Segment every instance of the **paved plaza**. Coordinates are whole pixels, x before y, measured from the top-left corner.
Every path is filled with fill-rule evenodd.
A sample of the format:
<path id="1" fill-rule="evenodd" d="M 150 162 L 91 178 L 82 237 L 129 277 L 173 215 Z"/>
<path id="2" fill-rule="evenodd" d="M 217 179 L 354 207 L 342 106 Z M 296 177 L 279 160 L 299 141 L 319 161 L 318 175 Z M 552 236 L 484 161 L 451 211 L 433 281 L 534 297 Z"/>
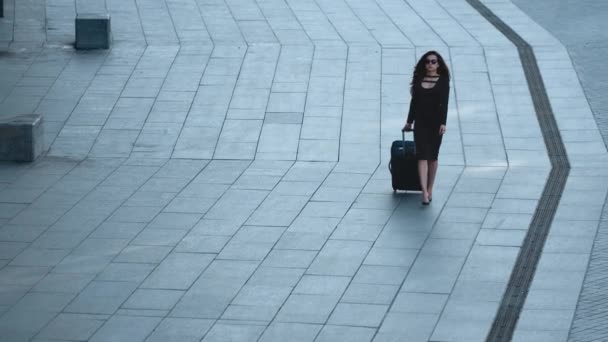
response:
<path id="1" fill-rule="evenodd" d="M 0 162 L 0 341 L 116 341 L 405 342 L 486 341 L 534 215 L 545 208 L 540 199 L 553 167 L 536 111 L 518 48 L 465 0 L 105 0 L 4 0 L 4 18 L 0 18 L 0 119 L 33 112 L 43 116 L 45 155 L 34 163 Z M 569 162 L 569 174 L 512 340 L 539 342 L 608 340 L 606 332 L 575 330 L 586 322 L 579 303 L 594 303 L 582 285 L 595 280 L 599 291 L 606 276 L 586 277 L 589 264 L 604 271 L 605 259 L 590 264 L 593 247 L 607 245 L 597 230 L 608 220 L 602 216 L 608 191 L 608 152 L 566 46 L 509 0 L 480 1 L 532 47 Z M 447 129 L 439 158 L 440 168 L 431 206 L 421 206 L 419 193 L 393 193 L 388 168 L 390 143 L 399 137 L 410 104 L 409 85 L 415 61 L 427 50 L 438 50 L 448 62 L 452 75 Z M 113 41 L 110 50 L 74 51 L 75 14 L 105 10 L 111 14 Z"/>

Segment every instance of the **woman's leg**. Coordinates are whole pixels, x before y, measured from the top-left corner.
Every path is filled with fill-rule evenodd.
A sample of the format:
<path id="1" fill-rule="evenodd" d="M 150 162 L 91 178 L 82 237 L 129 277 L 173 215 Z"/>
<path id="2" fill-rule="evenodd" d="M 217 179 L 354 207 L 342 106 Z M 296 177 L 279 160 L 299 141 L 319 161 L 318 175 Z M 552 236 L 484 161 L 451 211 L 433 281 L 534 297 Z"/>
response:
<path id="1" fill-rule="evenodd" d="M 422 202 L 428 202 L 428 190 L 427 186 L 428 178 L 428 164 L 427 160 L 419 160 L 418 163 L 418 167 L 420 182 L 422 190 Z"/>
<path id="2" fill-rule="evenodd" d="M 428 178 L 427 187 L 428 195 L 429 199 L 432 199 L 433 187 L 438 167 L 438 161 L 436 160 L 429 160 L 428 163 Z"/>

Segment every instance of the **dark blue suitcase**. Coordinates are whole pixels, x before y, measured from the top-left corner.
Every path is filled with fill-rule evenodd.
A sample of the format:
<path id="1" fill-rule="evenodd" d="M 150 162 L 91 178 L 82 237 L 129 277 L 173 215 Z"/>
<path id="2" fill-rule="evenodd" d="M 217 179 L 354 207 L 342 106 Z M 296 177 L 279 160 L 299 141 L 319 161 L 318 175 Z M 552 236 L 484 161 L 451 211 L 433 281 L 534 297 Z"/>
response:
<path id="1" fill-rule="evenodd" d="M 414 141 L 405 140 L 405 133 L 402 131 L 402 139 L 393 141 L 391 148 L 391 158 L 388 166 L 392 176 L 392 187 L 394 191 L 400 190 L 421 191 L 416 154 L 415 145 Z"/>

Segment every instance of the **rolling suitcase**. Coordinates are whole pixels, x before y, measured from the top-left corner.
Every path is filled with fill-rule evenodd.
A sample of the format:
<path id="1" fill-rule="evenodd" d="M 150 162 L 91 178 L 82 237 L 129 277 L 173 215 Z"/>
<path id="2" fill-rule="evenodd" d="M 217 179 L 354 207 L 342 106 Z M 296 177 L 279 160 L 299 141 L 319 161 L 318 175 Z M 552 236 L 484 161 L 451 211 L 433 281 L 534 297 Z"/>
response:
<path id="1" fill-rule="evenodd" d="M 405 132 L 402 132 L 402 139 L 393 141 L 391 148 L 391 158 L 388 166 L 392 176 L 392 187 L 394 191 L 400 190 L 421 191 L 418 170 L 415 147 L 414 141 L 405 141 Z"/>

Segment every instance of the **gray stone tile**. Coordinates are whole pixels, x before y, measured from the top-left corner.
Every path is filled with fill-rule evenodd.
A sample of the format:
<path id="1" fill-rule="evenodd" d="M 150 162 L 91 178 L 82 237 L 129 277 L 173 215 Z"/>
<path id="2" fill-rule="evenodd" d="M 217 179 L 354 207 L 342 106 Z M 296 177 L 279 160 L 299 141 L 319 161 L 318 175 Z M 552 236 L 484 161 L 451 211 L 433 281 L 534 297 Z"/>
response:
<path id="1" fill-rule="evenodd" d="M 184 293 L 184 291 L 172 290 L 139 289 L 132 294 L 126 302 L 122 304 L 122 308 L 131 309 L 167 310 L 171 309 L 174 306 Z"/>
<path id="2" fill-rule="evenodd" d="M 189 184 L 180 192 L 179 196 L 187 198 L 208 198 L 217 199 L 221 197 L 229 187 L 230 185 L 226 184 L 204 183 L 193 183 L 195 182 Z"/>
<path id="3" fill-rule="evenodd" d="M 368 265 L 393 266 L 410 267 L 414 261 L 418 253 L 418 250 L 414 249 L 379 248 L 375 247 L 370 250 L 370 251 L 362 264 Z"/>
<path id="4" fill-rule="evenodd" d="M 434 256 L 420 255 L 414 264 L 403 285 L 403 291 L 412 292 L 450 293 L 453 286 L 459 274 L 464 262 L 464 257 L 442 256 Z"/>
<path id="5" fill-rule="evenodd" d="M 25 225 L 12 225 L 8 223 L 0 226 L 0 241 L 11 242 L 32 242 L 39 236 L 48 228 L 47 226 Z"/>
<path id="6" fill-rule="evenodd" d="M 287 300 L 277 315 L 275 321 L 280 322 L 309 323 L 322 324 L 326 322 L 338 301 L 339 296 L 306 295 L 292 294 Z"/>
<path id="7" fill-rule="evenodd" d="M 257 341 L 265 329 L 265 325 L 243 324 L 236 324 L 222 321 L 215 324 L 202 341 L 207 342 L 216 342 L 227 341 L 242 342 Z"/>
<path id="8" fill-rule="evenodd" d="M 361 193 L 353 205 L 353 208 L 362 209 L 378 209 L 391 210 L 396 208 L 400 200 L 391 194 L 384 194 Z"/>
<path id="9" fill-rule="evenodd" d="M 285 227 L 290 225 L 299 214 L 299 210 L 285 210 L 279 209 L 277 210 L 266 207 L 257 210 L 247 219 L 246 224 L 249 225 L 270 226 Z"/>
<path id="10" fill-rule="evenodd" d="M 397 296 L 391 308 L 391 312 L 412 313 L 440 314 L 443 310 L 448 298 L 448 294 L 421 293 L 409 292 L 400 292 Z"/>
<path id="11" fill-rule="evenodd" d="M 467 280 L 459 279 L 456 283 L 450 299 L 461 301 L 470 301 L 474 300 L 487 301 L 496 301 L 502 297 L 507 286 L 507 282 L 480 281 L 478 280 Z"/>
<path id="12" fill-rule="evenodd" d="M 180 191 L 189 183 L 190 179 L 188 178 L 164 177 L 160 177 L 154 176 L 147 181 L 138 191 L 149 192 L 172 192 L 176 193 Z"/>
<path id="13" fill-rule="evenodd" d="M 35 334 L 52 320 L 56 316 L 56 312 L 38 311 L 28 311 L 8 310 L 0 319 L 0 329 L 3 333 L 2 338 L 8 341 L 28 341 L 33 338 Z"/>
<path id="14" fill-rule="evenodd" d="M 293 291 L 294 294 L 318 295 L 339 296 L 343 294 L 350 282 L 351 278 L 349 277 L 323 276 L 318 276 L 304 275 L 299 282 Z"/>
<path id="15" fill-rule="evenodd" d="M 169 213 L 163 212 L 154 218 L 150 223 L 147 228 L 154 229 L 170 229 L 189 230 L 198 222 L 202 215 L 193 213 Z"/>
<path id="16" fill-rule="evenodd" d="M 487 213 L 487 209 L 481 208 L 445 208 L 441 215 L 440 221 L 445 222 L 452 222 L 475 223 L 482 223 L 485 218 Z"/>
<path id="17" fill-rule="evenodd" d="M 281 287 L 277 286 L 251 285 L 247 284 L 240 290 L 238 294 L 233 300 L 231 304 L 246 306 L 271 306 L 277 309 L 280 307 L 289 295 L 292 288 L 287 286 L 283 286 Z"/>
<path id="18" fill-rule="evenodd" d="M 329 236 L 329 234 L 319 233 L 305 233 L 293 232 L 287 231 L 281 238 L 277 243 L 276 248 L 282 249 L 293 250 L 315 250 L 317 251 L 321 249 Z"/>
<path id="19" fill-rule="evenodd" d="M 272 323 L 266 330 L 259 341 L 262 342 L 273 342 L 288 341 L 286 340 L 297 342 L 313 342 L 322 327 L 321 325 L 311 324 L 285 323 Z"/>
<path id="20" fill-rule="evenodd" d="M 391 226 L 387 226 L 380 235 L 375 244 L 375 247 L 383 248 L 421 249 L 428 235 L 428 233 L 424 231 L 415 231 L 393 230 L 387 229 Z"/>
<path id="21" fill-rule="evenodd" d="M 214 321 L 210 320 L 186 318 L 165 318 L 154 330 L 150 336 L 145 340 L 148 342 L 199 342 L 212 326 Z"/>
<path id="22" fill-rule="evenodd" d="M 176 251 L 184 253 L 219 253 L 230 239 L 230 236 L 204 235 L 192 234 L 191 231 L 176 247 Z"/>
<path id="23" fill-rule="evenodd" d="M 283 92 L 279 93 L 271 93 L 268 101 L 268 105 L 266 111 L 268 112 L 287 113 L 291 112 L 300 113 L 304 113 L 304 106 L 306 97 L 306 93 L 289 92 Z"/>
<path id="24" fill-rule="evenodd" d="M 301 124 L 303 120 L 303 113 L 276 113 L 268 113 L 264 116 L 264 120 L 265 124 Z"/>
<path id="25" fill-rule="evenodd" d="M 372 284 L 397 285 L 401 285 L 408 272 L 409 268 L 405 267 L 384 266 L 368 265 L 362 265 L 357 272 L 353 279 L 353 283 Z"/>
<path id="26" fill-rule="evenodd" d="M 105 314 L 113 314 L 135 289 L 137 284 L 136 283 L 120 282 L 92 281 L 68 306 L 63 312 L 76 313 Z"/>
<path id="27" fill-rule="evenodd" d="M 0 305 L 7 308 L 5 309 L 7 310 L 23 297 L 30 290 L 30 286 L 16 285 L 0 285 Z"/>
<path id="28" fill-rule="evenodd" d="M 145 228 L 131 243 L 132 245 L 155 246 L 176 246 L 186 234 L 188 230 L 170 229 L 151 229 Z"/>
<path id="29" fill-rule="evenodd" d="M 30 292 L 23 297 L 13 306 L 12 310 L 23 311 L 34 311 L 57 312 L 62 311 L 75 296 L 75 294 L 69 293 L 42 293 Z"/>
<path id="30" fill-rule="evenodd" d="M 151 317 L 121 316 L 113 316 L 91 337 L 90 341 L 95 342 L 110 341 L 114 342 L 129 341 L 144 341 L 147 336 L 151 333 L 161 320 L 161 318 Z"/>
<path id="31" fill-rule="evenodd" d="M 112 260 L 115 256 L 85 256 L 69 255 L 53 268 L 53 272 L 57 273 L 78 274 L 95 274 L 101 272 Z"/>
<path id="32" fill-rule="evenodd" d="M 255 270 L 258 263 L 247 261 L 217 260 L 211 263 L 211 264 L 192 286 L 188 292 L 181 299 L 171 313 L 171 317 L 219 318 L 243 285 Z"/>
<path id="33" fill-rule="evenodd" d="M 469 207 L 476 208 L 490 208 L 494 199 L 495 195 L 494 193 L 460 193 L 456 192 L 456 193 L 451 194 L 447 203 L 446 206 L 456 208 L 465 208 Z"/>
<path id="34" fill-rule="evenodd" d="M 526 298 L 526 309 L 533 310 L 568 310 L 572 311 L 576 310 L 578 299 L 579 301 L 579 293 L 577 292 L 566 290 L 538 290 L 531 288 Z M 544 328 L 540 327 L 542 331 Z"/>
<path id="35" fill-rule="evenodd" d="M 597 231 L 597 222 L 593 221 L 583 221 L 561 220 L 554 220 L 551 227 L 551 235 L 555 235 L 573 237 L 579 237 L 584 236 L 588 237 L 595 236 Z"/>
<path id="36" fill-rule="evenodd" d="M 317 251 L 294 250 L 287 250 L 273 249 L 268 255 L 264 261 L 262 265 L 269 267 L 280 267 L 303 268 L 308 268 L 317 254 Z"/>
<path id="37" fill-rule="evenodd" d="M 519 248 L 515 247 L 485 246 L 480 246 L 476 245 L 473 248 L 461 272 L 461 279 L 466 280 L 476 280 L 500 282 L 504 282 L 508 281 L 511 271 L 516 259 Z"/>
<path id="38" fill-rule="evenodd" d="M 145 227 L 145 223 L 114 222 L 104 222 L 92 233 L 90 237 L 100 239 L 106 238 L 111 239 L 132 239 Z"/>
<path id="39" fill-rule="evenodd" d="M 232 236 L 239 230 L 242 224 L 241 220 L 231 218 L 219 219 L 210 219 L 204 218 L 192 229 L 191 233 L 199 235 L 211 235 Z"/>
<path id="40" fill-rule="evenodd" d="M 102 239 L 88 238 L 83 241 L 76 249 L 72 251 L 71 255 L 76 256 L 114 256 L 119 254 L 127 245 L 129 241 L 128 239 Z"/>
<path id="41" fill-rule="evenodd" d="M 478 236 L 477 235 L 476 244 L 482 245 L 495 246 L 507 246 L 520 247 L 524 240 L 527 231 L 521 230 L 507 229 L 481 229 Z"/>
<path id="42" fill-rule="evenodd" d="M 354 188 L 347 188 L 331 187 L 322 185 L 315 193 L 311 200 L 322 202 L 354 202 L 360 192 L 360 189 Z"/>
<path id="43" fill-rule="evenodd" d="M 369 242 L 362 241 L 330 240 L 323 248 L 308 270 L 307 274 L 346 276 L 353 276 L 357 271 L 363 261 L 371 246 Z"/>
<path id="44" fill-rule="evenodd" d="M 280 287 L 284 286 L 295 287 L 301 278 L 305 270 L 306 269 L 292 268 L 281 268 L 260 266 L 255 272 L 249 280 L 248 285 L 276 286 Z"/>
<path id="45" fill-rule="evenodd" d="M 467 193 L 465 192 L 474 193 L 496 193 L 498 190 L 502 179 L 478 178 L 462 178 L 457 184 L 454 190 L 456 192 Z"/>
<path id="46" fill-rule="evenodd" d="M 22 211 L 16 216 L 10 220 L 10 224 L 42 225 L 51 225 L 57 221 L 67 210 L 58 208 L 36 208 L 30 206 Z"/>
<path id="47" fill-rule="evenodd" d="M 25 208 L 26 208 L 26 204 L 10 203 L 0 203 L 0 218 L 7 219 L 9 219 L 15 217 L 19 212 Z"/>
<path id="48" fill-rule="evenodd" d="M 447 256 L 466 257 L 470 250 L 472 244 L 472 240 L 452 239 L 437 239 L 429 238 L 426 242 L 420 253 L 423 255 L 432 255 Z"/>
<path id="49" fill-rule="evenodd" d="M 398 285 L 393 285 L 371 284 L 351 283 L 341 299 L 341 302 L 346 303 L 371 304 L 382 304 L 386 305 L 391 304 L 398 290 Z"/>
<path id="50" fill-rule="evenodd" d="M 371 342 L 373 337 L 375 334 L 376 329 L 372 328 L 358 327 L 343 326 L 329 325 L 324 325 L 323 328 L 315 341 L 320 342 L 329 342 L 341 340 L 346 340 L 354 342 Z"/>
<path id="51" fill-rule="evenodd" d="M 371 241 L 375 241 L 378 237 L 383 228 L 383 225 L 371 224 L 362 224 L 347 222 L 341 222 L 334 231 L 331 236 L 332 239 L 345 240 L 354 240 Z"/>
<path id="52" fill-rule="evenodd" d="M 429 341 L 434 328 L 439 316 L 435 314 L 407 313 L 390 312 L 387 315 L 374 340 L 379 342 L 398 341 L 410 342 L 419 341 Z"/>
<path id="53" fill-rule="evenodd" d="M 516 342 L 533 341 L 543 342 L 548 341 L 567 341 L 569 336 L 569 332 L 567 329 L 557 330 L 532 330 L 516 329 L 513 335 L 512 341 Z"/>
<path id="54" fill-rule="evenodd" d="M 156 264 L 132 263 L 116 263 L 112 262 L 103 271 L 97 275 L 96 280 L 105 281 L 120 281 L 141 283 L 154 269 Z"/>
<path id="55" fill-rule="evenodd" d="M 1 249 L 0 258 L 5 259 L 13 259 L 24 251 L 25 251 L 28 245 L 27 243 L 23 242 L 0 242 Z"/>
<path id="56" fill-rule="evenodd" d="M 6 266 L 0 270 L 0 285 L 15 285 L 32 286 L 42 279 L 49 271 L 49 267 L 32 267 L 10 266 Z"/>
<path id="57" fill-rule="evenodd" d="M 115 258 L 114 262 L 151 263 L 160 263 L 169 253 L 173 248 L 169 246 L 153 246 L 133 245 L 129 245 Z"/>
<path id="58" fill-rule="evenodd" d="M 340 325 L 374 327 L 379 327 L 389 306 L 387 305 L 360 304 L 348 303 L 339 303 L 329 319 L 328 324 Z"/>
<path id="59" fill-rule="evenodd" d="M 532 219 L 532 215 L 528 214 L 518 214 L 508 213 L 510 214 L 501 213 L 489 212 L 485 219 L 483 223 L 482 228 L 506 229 L 514 229 L 527 230 Z"/>
<path id="60" fill-rule="evenodd" d="M 165 289 L 173 289 L 184 290 L 188 289 L 210 263 L 213 259 L 213 255 L 205 254 L 183 253 L 172 253 L 159 265 L 140 287 L 142 288 Z"/>
<path id="61" fill-rule="evenodd" d="M 543 253 L 537 267 L 539 270 L 550 271 L 562 271 L 579 272 L 583 271 L 587 268 L 590 255 L 587 253 L 580 254 L 570 253 Z"/>
<path id="62" fill-rule="evenodd" d="M 34 241 L 31 246 L 35 248 L 44 249 L 50 249 L 54 248 L 59 249 L 70 249 L 74 248 L 79 245 L 81 241 L 85 238 L 86 234 L 81 232 L 58 232 L 52 231 L 52 228 L 47 231 L 39 236 L 39 238 Z"/>
<path id="63" fill-rule="evenodd" d="M 38 336 L 44 338 L 51 340 L 88 340 L 99 327 L 105 322 L 106 316 L 104 315 L 91 315 L 77 314 L 61 313 L 56 317 L 40 332 Z"/>
<path id="64" fill-rule="evenodd" d="M 88 285 L 93 279 L 95 275 L 89 274 L 67 274 L 49 273 L 39 282 L 33 287 L 33 291 L 63 293 L 78 293 Z"/>
<path id="65" fill-rule="evenodd" d="M 140 132 L 136 129 L 102 129 L 97 139 L 93 145 L 89 154 L 92 157 L 129 157 L 133 146 Z"/>
<path id="66" fill-rule="evenodd" d="M 138 191 L 132 195 L 123 205 L 129 207 L 164 207 L 174 198 L 177 193 L 171 192 L 158 192 Z"/>
<path id="67" fill-rule="evenodd" d="M 223 249 L 217 257 L 218 259 L 241 260 L 251 260 L 262 261 L 267 255 L 273 247 L 273 243 L 262 243 L 233 241 L 231 240 Z"/>
<path id="68" fill-rule="evenodd" d="M 281 236 L 285 229 L 284 227 L 274 227 L 252 226 L 243 226 L 234 236 L 231 242 L 252 243 L 275 243 Z"/>
<path id="69" fill-rule="evenodd" d="M 434 332 L 431 339 L 438 339 L 455 338 L 463 340 L 473 340 L 484 339 L 489 332 L 493 318 L 498 308 L 499 302 L 482 302 L 476 301 L 460 302 L 450 300 L 447 304 Z"/>
<path id="70" fill-rule="evenodd" d="M 253 321 L 261 323 L 269 324 L 275 316 L 280 307 L 276 306 L 271 306 L 265 305 L 261 306 L 253 305 L 236 305 L 230 304 L 226 309 L 220 318 L 225 320 L 244 321 Z"/>
<path id="71" fill-rule="evenodd" d="M 116 210 L 112 216 L 108 218 L 109 223 L 110 222 L 141 223 L 149 223 L 163 208 L 159 206 L 122 206 Z"/>
<path id="72" fill-rule="evenodd" d="M 320 233 L 329 235 L 333 231 L 340 220 L 338 218 L 324 217 L 315 217 L 299 216 L 290 226 L 288 230 L 290 232 L 313 233 Z"/>
<path id="73" fill-rule="evenodd" d="M 203 215 L 215 204 L 216 200 L 215 198 L 186 197 L 176 197 L 163 210 L 166 213 L 198 214 Z"/>

